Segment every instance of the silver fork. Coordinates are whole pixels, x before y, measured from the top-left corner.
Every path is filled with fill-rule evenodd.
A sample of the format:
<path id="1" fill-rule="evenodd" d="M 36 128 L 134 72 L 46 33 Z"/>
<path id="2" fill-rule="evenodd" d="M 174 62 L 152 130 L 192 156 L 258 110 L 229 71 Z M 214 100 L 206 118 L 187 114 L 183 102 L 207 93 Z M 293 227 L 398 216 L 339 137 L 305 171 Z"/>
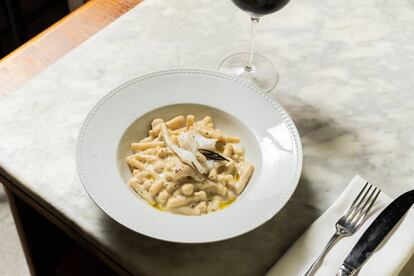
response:
<path id="1" fill-rule="evenodd" d="M 318 268 L 323 259 L 332 246 L 340 239 L 344 237 L 349 236 L 353 234 L 357 231 L 364 221 L 367 215 L 377 198 L 381 191 L 380 189 L 372 185 L 367 182 L 356 198 L 354 200 L 349 208 L 345 212 L 343 216 L 337 221 L 336 225 L 336 231 L 320 254 L 303 276 L 309 276 L 314 274 Z"/>

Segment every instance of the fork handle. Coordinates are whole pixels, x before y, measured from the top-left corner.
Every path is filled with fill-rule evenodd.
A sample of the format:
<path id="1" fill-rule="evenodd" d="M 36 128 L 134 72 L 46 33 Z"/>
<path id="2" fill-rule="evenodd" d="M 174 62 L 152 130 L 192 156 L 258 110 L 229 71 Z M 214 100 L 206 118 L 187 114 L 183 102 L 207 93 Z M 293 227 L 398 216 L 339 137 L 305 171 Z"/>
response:
<path id="1" fill-rule="evenodd" d="M 330 249 L 343 235 L 342 235 L 337 231 L 330 239 L 323 250 L 309 268 L 303 275 L 304 276 L 310 276 L 314 274 L 319 267 L 322 261 L 327 253 Z"/>

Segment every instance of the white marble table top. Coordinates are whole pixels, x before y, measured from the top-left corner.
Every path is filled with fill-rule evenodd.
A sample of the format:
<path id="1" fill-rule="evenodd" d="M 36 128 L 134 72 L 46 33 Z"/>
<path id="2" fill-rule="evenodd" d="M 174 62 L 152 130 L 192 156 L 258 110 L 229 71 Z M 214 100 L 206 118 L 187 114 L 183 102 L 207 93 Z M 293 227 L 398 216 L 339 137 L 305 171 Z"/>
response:
<path id="1" fill-rule="evenodd" d="M 216 70 L 221 60 L 227 55 L 247 49 L 249 20 L 246 14 L 235 8 L 229 0 L 216 1 L 206 0 L 147 0 L 67 55 L 20 89 L 0 99 L 0 165 L 1 173 L 15 178 L 16 185 L 22 185 L 87 238 L 134 273 L 147 275 L 262 275 L 315 219 L 332 203 L 356 172 L 379 186 L 389 195 L 394 196 L 414 187 L 414 132 L 412 125 L 414 113 L 414 3 L 409 0 L 392 1 L 378 0 L 358 1 L 294 0 L 278 13 L 267 16 L 260 23 L 257 38 L 257 51 L 272 59 L 280 71 L 280 83 L 272 93 L 291 115 L 300 132 L 304 151 L 304 164 L 302 178 L 292 199 L 280 213 L 263 226 L 243 236 L 222 242 L 199 245 L 188 245 L 163 242 L 142 236 L 122 227 L 107 216 L 93 203 L 84 190 L 77 175 L 74 161 L 76 140 L 82 122 L 90 108 L 105 94 L 120 84 L 135 76 L 162 69 L 179 68 L 198 68 Z"/>

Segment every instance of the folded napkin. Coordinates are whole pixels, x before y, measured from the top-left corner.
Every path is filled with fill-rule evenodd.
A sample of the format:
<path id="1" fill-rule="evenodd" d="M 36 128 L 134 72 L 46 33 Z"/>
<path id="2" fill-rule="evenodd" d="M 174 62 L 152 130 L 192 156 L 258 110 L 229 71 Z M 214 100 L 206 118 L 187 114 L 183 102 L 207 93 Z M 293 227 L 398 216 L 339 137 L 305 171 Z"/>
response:
<path id="1" fill-rule="evenodd" d="M 331 207 L 309 227 L 306 231 L 285 254 L 272 268 L 267 274 L 267 276 L 298 276 L 303 274 L 313 262 L 324 247 L 334 232 L 336 222 L 342 215 L 362 188 L 366 181 L 357 175 L 353 179 L 344 191 Z M 383 243 L 364 265 L 358 275 L 361 276 L 390 276 L 398 274 L 410 258 L 414 251 L 414 209 L 410 209 L 396 230 L 385 243 Z M 392 200 L 385 194 L 381 192 L 376 202 L 370 212 L 369 217 L 357 232 L 353 236 L 343 238 L 336 243 L 333 248 L 329 251 L 315 275 L 318 276 L 335 275 L 344 260 L 358 240 L 376 217 Z"/>

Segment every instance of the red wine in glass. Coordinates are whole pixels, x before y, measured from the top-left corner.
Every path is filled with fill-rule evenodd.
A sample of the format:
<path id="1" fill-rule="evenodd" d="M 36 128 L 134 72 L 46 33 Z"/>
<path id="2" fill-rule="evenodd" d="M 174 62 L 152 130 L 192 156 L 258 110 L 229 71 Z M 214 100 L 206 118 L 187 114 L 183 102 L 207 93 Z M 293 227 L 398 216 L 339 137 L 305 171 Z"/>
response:
<path id="1" fill-rule="evenodd" d="M 264 56 L 254 53 L 254 39 L 256 27 L 261 17 L 268 14 L 278 11 L 288 4 L 289 0 L 232 0 L 233 3 L 242 10 L 249 14 L 251 18 L 251 27 L 250 48 L 248 53 L 240 53 L 234 54 L 224 59 L 220 66 L 220 71 L 247 80 L 259 88 L 265 91 L 269 91 L 275 87 L 279 79 L 279 75 L 272 62 Z"/>
<path id="2" fill-rule="evenodd" d="M 254 16 L 260 16 L 269 14 L 277 11 L 284 7 L 290 0 L 232 0 L 234 3 L 236 5 L 241 9 Z"/>

